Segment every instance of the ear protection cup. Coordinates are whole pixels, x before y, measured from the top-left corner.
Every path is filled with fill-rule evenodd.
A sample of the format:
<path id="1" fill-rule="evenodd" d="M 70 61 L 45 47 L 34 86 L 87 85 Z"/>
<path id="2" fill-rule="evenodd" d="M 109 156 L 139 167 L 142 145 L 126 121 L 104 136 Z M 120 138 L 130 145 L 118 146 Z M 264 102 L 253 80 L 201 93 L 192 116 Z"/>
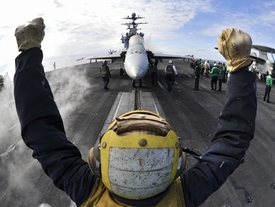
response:
<path id="1" fill-rule="evenodd" d="M 101 176 L 101 172 L 100 155 L 100 144 L 98 144 L 98 145 L 90 149 L 88 155 L 88 163 L 90 168 L 94 175 L 96 175 L 96 177 L 100 178 Z"/>
<path id="2" fill-rule="evenodd" d="M 180 156 L 178 160 L 178 167 L 177 172 L 174 179 L 178 178 L 186 168 L 186 156 L 185 152 L 184 152 L 181 150 Z"/>

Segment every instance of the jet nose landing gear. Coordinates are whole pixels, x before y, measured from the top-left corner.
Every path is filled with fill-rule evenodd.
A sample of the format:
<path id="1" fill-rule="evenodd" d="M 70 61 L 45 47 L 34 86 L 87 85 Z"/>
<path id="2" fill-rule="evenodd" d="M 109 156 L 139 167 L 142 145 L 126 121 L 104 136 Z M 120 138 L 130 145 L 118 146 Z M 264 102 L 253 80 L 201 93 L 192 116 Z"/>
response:
<path id="1" fill-rule="evenodd" d="M 141 88 L 142 86 L 142 79 L 133 79 L 132 84 L 133 87 L 136 88 Z"/>

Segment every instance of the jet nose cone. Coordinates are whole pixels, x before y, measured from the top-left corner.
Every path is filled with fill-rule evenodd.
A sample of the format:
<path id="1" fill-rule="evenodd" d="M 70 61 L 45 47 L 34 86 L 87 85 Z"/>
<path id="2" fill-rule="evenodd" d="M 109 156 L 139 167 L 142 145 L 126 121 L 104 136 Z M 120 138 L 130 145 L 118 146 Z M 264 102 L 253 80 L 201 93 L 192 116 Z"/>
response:
<path id="1" fill-rule="evenodd" d="M 138 66 L 133 66 L 133 68 L 132 66 L 128 72 L 127 70 L 128 75 L 133 79 L 141 79 L 144 75 L 144 71 L 142 67 Z"/>

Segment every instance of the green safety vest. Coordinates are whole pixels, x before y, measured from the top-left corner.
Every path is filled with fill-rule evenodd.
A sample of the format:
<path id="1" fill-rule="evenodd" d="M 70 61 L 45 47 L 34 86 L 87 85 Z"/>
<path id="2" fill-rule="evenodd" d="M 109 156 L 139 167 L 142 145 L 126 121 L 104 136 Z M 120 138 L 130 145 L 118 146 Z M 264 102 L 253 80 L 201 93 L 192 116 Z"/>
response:
<path id="1" fill-rule="evenodd" d="M 210 74 L 213 76 L 219 76 L 219 69 L 217 67 L 213 67 L 211 70 Z"/>
<path id="2" fill-rule="evenodd" d="M 268 85 L 272 87 L 273 83 L 273 80 L 271 76 L 269 74 L 266 78 L 266 85 Z"/>

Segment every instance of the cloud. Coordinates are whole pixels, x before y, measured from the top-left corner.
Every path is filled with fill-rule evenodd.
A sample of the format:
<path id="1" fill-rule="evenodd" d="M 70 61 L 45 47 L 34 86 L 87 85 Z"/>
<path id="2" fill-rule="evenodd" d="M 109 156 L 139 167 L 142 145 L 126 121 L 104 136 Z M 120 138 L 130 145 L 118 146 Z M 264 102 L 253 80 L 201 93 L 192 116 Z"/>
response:
<path id="1" fill-rule="evenodd" d="M 211 22 L 208 26 L 201 29 L 202 36 L 214 37 L 219 35 L 223 29 L 232 27 L 241 29 L 251 35 L 254 43 L 259 42 L 263 44 L 271 47 L 275 47 L 274 40 L 275 25 L 274 23 L 275 13 L 272 8 L 272 5 L 275 5 L 275 1 L 265 4 L 261 4 L 260 8 L 258 3 L 256 6 L 253 4 L 245 10 L 240 9 L 233 12 L 227 8 L 220 10 L 220 14 L 221 13 L 225 14 L 219 17 L 219 21 L 215 21 Z"/>
<path id="2" fill-rule="evenodd" d="M 147 39 L 151 33 L 155 40 L 165 41 L 171 39 L 176 38 L 181 34 L 177 31 L 195 16 L 198 7 L 203 9 L 198 10 L 206 11 L 210 10 L 208 6 L 209 1 L 204 1 L 200 0 L 194 1 L 158 1 L 154 0 L 150 1 L 146 0 L 136 1 L 115 1 L 110 0 L 98 1 L 96 4 L 88 0 L 74 1 L 57 0 L 49 2 L 39 2 L 32 0 L 28 0 L 17 4 L 20 8 L 14 8 L 15 0 L 11 0 L 7 7 L 12 10 L 22 18 L 13 18 L 12 24 L 9 24 L 12 29 L 9 34 L 5 35 L 11 37 L 17 25 L 21 24 L 38 16 L 43 16 L 46 26 L 46 35 L 42 45 L 45 56 L 44 61 L 53 61 L 61 59 L 75 58 L 76 55 L 84 56 L 104 54 L 111 49 L 119 50 L 123 48 L 120 39 L 121 33 L 126 32 L 125 26 L 121 25 L 122 18 L 134 12 L 142 16 L 146 17 L 145 21 L 149 20 L 149 24 L 142 27 Z M 0 65 L 1 69 L 4 65 Z M 15 57 L 14 53 L 11 56 Z"/>
<path id="3" fill-rule="evenodd" d="M 149 22 L 148 24 L 140 25 L 141 32 L 145 33 L 145 42 L 150 38 L 151 48 L 168 53 L 194 54 L 216 43 L 216 39 L 223 29 L 227 27 L 234 27 L 241 28 L 250 34 L 256 42 L 261 42 L 264 44 L 273 44 L 274 40 L 273 36 L 275 27 L 274 23 L 275 13 L 272 9 L 275 5 L 274 1 L 269 1 L 264 3 L 254 0 L 248 5 L 244 2 L 240 2 L 237 8 L 234 2 L 222 2 L 215 0 L 189 0 L 185 1 L 175 0 L 144 0 L 136 1 L 132 0 L 128 1 L 116 0 L 102 0 L 95 3 L 88 0 L 68 1 L 64 0 L 44 1 L 27 0 L 23 2 L 11 0 L 5 4 L 5 10 L 0 9 L 1 14 L 8 18 L 0 18 L 0 27 L 1 31 L 0 44 L 0 48 L 7 48 L 5 52 L 0 51 L 1 58 L 0 67 L 0 72 L 7 70 L 7 65 L 12 64 L 17 53 L 15 40 L 13 36 L 14 30 L 18 25 L 36 17 L 41 16 L 44 18 L 46 26 L 46 35 L 42 44 L 42 48 L 44 52 L 44 60 L 45 64 L 52 64 L 61 60 L 86 58 L 98 55 L 104 55 L 111 49 L 119 51 L 123 48 L 120 38 L 122 33 L 127 33 L 125 25 L 121 25 L 123 17 L 130 15 L 134 12 L 138 15 L 145 17 L 139 21 Z"/>

